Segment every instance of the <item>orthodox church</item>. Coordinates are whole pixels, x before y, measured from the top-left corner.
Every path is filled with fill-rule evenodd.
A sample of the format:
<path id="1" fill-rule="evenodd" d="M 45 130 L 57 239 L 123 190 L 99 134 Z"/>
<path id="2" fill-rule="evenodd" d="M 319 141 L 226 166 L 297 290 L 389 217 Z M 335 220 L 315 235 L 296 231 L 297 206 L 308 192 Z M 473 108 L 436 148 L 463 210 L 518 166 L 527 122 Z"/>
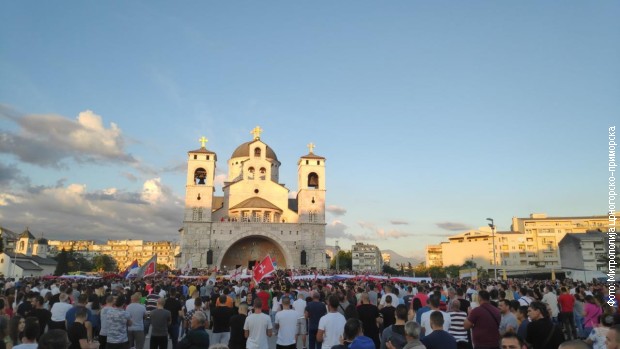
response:
<path id="1" fill-rule="evenodd" d="M 325 248 L 325 158 L 313 153 L 313 143 L 308 145 L 309 153 L 300 157 L 297 164 L 297 190 L 295 199 L 289 198 L 289 189 L 279 182 L 280 162 L 273 149 L 261 140 L 262 130 L 258 126 L 252 130 L 253 139 L 238 146 L 227 161 L 228 175 L 223 187 L 223 196 L 215 196 L 214 184 L 217 155 L 205 147 L 206 138 L 200 138 L 201 148 L 188 152 L 187 163 L 186 194 L 183 227 L 180 231 L 181 248 L 180 265 L 190 265 L 194 268 L 214 268 L 231 270 L 240 267 L 251 267 L 269 254 L 279 268 L 327 268 Z"/>

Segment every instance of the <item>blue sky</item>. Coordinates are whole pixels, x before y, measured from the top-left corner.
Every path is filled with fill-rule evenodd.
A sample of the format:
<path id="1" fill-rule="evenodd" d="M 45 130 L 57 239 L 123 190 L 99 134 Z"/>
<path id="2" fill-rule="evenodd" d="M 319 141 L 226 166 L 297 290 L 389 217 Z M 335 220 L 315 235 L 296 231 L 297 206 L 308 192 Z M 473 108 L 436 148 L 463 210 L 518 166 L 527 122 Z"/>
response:
<path id="1" fill-rule="evenodd" d="M 606 214 L 606 135 L 620 108 L 620 3 L 614 1 L 512 2 L 486 1 L 439 1 L 237 2 L 193 1 L 174 3 L 160 1 L 108 2 L 56 2 L 14 1 L 0 4 L 0 225 L 20 233 L 28 225 L 34 234 L 57 238 L 105 238 L 176 239 L 182 218 L 185 152 L 199 147 L 198 138 L 203 135 L 210 139 L 206 147 L 218 154 L 219 176 L 226 174 L 226 161 L 238 145 L 251 139 L 250 130 L 258 124 L 265 130 L 261 138 L 275 150 L 281 162 L 281 183 L 296 191 L 296 160 L 307 152 L 306 143 L 316 143 L 315 152 L 327 158 L 328 244 L 339 238 L 342 247 L 360 239 L 408 256 L 419 255 L 426 244 L 439 242 L 446 236 L 485 225 L 487 216 L 494 218 L 500 230 L 509 230 L 512 216 L 523 217 L 537 211 L 559 216 Z"/>

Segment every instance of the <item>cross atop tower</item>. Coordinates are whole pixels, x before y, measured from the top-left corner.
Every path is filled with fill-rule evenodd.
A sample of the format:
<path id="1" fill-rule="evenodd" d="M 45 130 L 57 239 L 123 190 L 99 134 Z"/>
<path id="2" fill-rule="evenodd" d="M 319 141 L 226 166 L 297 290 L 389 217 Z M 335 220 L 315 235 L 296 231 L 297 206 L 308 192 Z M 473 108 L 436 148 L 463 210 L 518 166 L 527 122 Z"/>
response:
<path id="1" fill-rule="evenodd" d="M 306 146 L 309 148 L 309 152 L 312 154 L 313 152 L 313 148 L 314 150 L 315 146 L 313 143 L 310 143 Z"/>
<path id="2" fill-rule="evenodd" d="M 250 133 L 254 135 L 254 140 L 260 140 L 260 135 L 263 131 L 264 130 L 259 127 L 260 126 L 256 126 Z"/>
<path id="3" fill-rule="evenodd" d="M 199 141 L 201 144 L 201 148 L 205 148 L 205 144 L 209 141 L 208 140 L 206 137 L 202 136 L 199 140 Z"/>

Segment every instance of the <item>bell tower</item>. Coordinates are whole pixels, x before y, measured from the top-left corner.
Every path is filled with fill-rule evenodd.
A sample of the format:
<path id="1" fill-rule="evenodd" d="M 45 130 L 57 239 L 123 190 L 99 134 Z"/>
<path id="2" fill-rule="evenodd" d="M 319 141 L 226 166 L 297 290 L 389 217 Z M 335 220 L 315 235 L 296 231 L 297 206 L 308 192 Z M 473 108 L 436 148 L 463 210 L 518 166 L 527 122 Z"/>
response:
<path id="1" fill-rule="evenodd" d="M 188 152 L 188 161 L 186 185 L 185 211 L 184 218 L 185 222 L 210 222 L 213 202 L 215 169 L 217 157 L 215 153 L 206 149 L 205 145 L 208 141 L 204 136 L 199 139 L 202 148 Z"/>
<path id="2" fill-rule="evenodd" d="M 311 143 L 308 144 L 309 154 L 302 156 L 298 162 L 298 192 L 297 196 L 298 206 L 299 222 L 304 223 L 325 223 L 325 158 L 317 155 L 313 152 L 315 145 Z"/>

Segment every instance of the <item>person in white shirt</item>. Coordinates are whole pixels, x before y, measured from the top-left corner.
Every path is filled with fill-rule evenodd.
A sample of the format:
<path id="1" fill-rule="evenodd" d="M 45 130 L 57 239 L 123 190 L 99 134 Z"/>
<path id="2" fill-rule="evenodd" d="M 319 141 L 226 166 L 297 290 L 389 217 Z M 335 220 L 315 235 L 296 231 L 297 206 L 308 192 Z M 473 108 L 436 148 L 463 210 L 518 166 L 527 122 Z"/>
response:
<path id="1" fill-rule="evenodd" d="M 558 301 L 558 297 L 552 290 L 550 286 L 545 286 L 546 287 L 544 289 L 545 293 L 542 299 L 542 302 L 548 305 L 551 310 L 551 314 L 552 320 L 556 323 L 559 312 Z"/>
<path id="2" fill-rule="evenodd" d="M 339 303 L 339 299 L 337 295 L 333 294 L 328 298 L 328 313 L 320 318 L 316 340 L 318 342 L 322 342 L 322 349 L 329 349 L 333 346 L 340 344 L 340 338 L 344 332 L 344 325 L 346 324 L 346 320 L 344 316 L 338 312 Z"/>
<path id="3" fill-rule="evenodd" d="M 49 324 L 49 329 L 61 329 L 66 330 L 66 314 L 73 306 L 68 303 L 69 296 L 65 293 L 61 293 L 59 296 L 59 302 L 54 303 L 51 309 L 51 321 Z"/>
<path id="4" fill-rule="evenodd" d="M 278 311 L 275 316 L 275 327 L 278 332 L 276 344 L 283 349 L 295 349 L 297 346 L 297 321 L 300 315 L 295 310 L 291 309 L 290 301 L 290 297 L 282 297 L 281 302 L 282 306 L 282 310 Z"/>
<path id="5" fill-rule="evenodd" d="M 393 302 L 393 304 L 399 305 L 398 299 L 399 299 L 397 295 L 393 293 L 392 292 L 392 286 L 386 285 L 384 288 L 385 293 L 382 296 L 379 303 L 379 309 L 383 308 L 386 304 L 386 298 L 389 294 L 392 298 Z"/>
<path id="6" fill-rule="evenodd" d="M 439 311 L 442 315 L 444 320 L 443 327 L 444 331 L 448 332 L 451 324 L 451 315 L 439 309 L 440 303 L 440 299 L 438 295 L 431 295 L 428 300 L 428 304 L 431 309 L 428 311 L 422 314 L 420 324 L 422 328 L 422 332 L 423 336 L 427 336 L 433 332 L 430 321 L 430 316 L 433 311 Z"/>
<path id="7" fill-rule="evenodd" d="M 307 324 L 305 316 L 305 310 L 307 303 L 305 300 L 304 294 L 300 291 L 297 296 L 297 300 L 293 301 L 293 308 L 297 313 L 297 329 L 296 334 L 302 338 L 302 347 L 306 348 Z"/>
<path id="8" fill-rule="evenodd" d="M 262 300 L 258 297 L 254 300 L 253 307 L 253 312 L 246 319 L 244 325 L 244 334 L 247 340 L 246 345 L 246 349 L 269 349 L 268 337 L 271 337 L 273 328 L 270 317 L 261 311 L 262 305 Z"/>

